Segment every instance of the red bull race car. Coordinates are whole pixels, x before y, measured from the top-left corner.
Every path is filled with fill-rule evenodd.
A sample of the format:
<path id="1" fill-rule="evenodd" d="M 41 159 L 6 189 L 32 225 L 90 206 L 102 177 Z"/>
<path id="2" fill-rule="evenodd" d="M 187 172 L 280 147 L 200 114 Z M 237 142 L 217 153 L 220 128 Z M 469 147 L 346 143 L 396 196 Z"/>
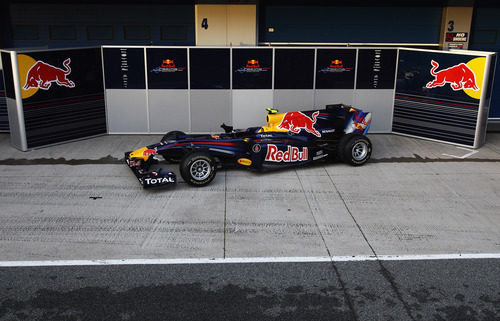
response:
<path id="1" fill-rule="evenodd" d="M 372 151 L 372 145 L 366 135 L 371 123 L 371 113 L 342 104 L 326 105 L 324 110 L 316 110 L 280 113 L 276 110 L 268 108 L 267 122 L 265 126 L 236 130 L 224 124 L 221 125 L 225 132 L 220 134 L 189 135 L 179 131 L 168 132 L 158 143 L 125 153 L 125 160 L 145 189 L 176 183 L 177 179 L 173 172 L 160 169 L 151 171 L 151 165 L 159 163 L 158 156 L 171 163 L 179 163 L 180 174 L 186 183 L 195 186 L 205 186 L 213 180 L 218 169 L 229 166 L 259 170 L 268 170 L 308 164 L 321 161 L 338 160 L 354 166 L 364 165 L 369 159 Z"/>

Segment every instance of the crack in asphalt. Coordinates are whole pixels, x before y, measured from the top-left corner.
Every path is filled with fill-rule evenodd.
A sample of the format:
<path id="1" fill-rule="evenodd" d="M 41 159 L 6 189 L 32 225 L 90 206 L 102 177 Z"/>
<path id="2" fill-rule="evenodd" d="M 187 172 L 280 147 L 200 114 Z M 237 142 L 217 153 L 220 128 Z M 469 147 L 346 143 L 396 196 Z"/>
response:
<path id="1" fill-rule="evenodd" d="M 394 278 L 388 269 L 383 265 L 382 261 L 378 259 L 378 256 L 375 250 L 369 241 L 366 235 L 354 216 L 347 204 L 339 189 L 337 187 L 333 179 L 327 171 L 325 171 L 329 178 L 337 193 L 339 197 L 343 203 L 345 208 L 353 220 L 357 228 L 366 242 L 375 257 L 380 268 L 380 273 L 384 278 L 389 283 L 392 290 L 396 296 L 403 306 L 408 316 L 411 320 L 416 321 L 416 319 L 412 316 L 411 309 L 408 303 L 404 299 L 396 283 Z"/>

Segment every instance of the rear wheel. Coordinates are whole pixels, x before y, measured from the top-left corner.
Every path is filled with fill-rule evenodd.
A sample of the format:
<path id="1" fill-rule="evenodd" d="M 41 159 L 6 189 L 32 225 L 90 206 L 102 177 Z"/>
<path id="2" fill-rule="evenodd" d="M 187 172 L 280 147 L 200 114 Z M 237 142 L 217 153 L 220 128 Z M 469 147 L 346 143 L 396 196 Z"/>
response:
<path id="1" fill-rule="evenodd" d="M 340 160 L 348 164 L 355 166 L 359 166 L 365 164 L 370 158 L 372 150 L 372 145 L 370 140 L 365 136 L 357 134 L 350 134 L 352 135 L 347 135 L 342 138 L 339 144 L 338 156 Z"/>
<path id="2" fill-rule="evenodd" d="M 215 177 L 216 173 L 215 161 L 211 155 L 205 152 L 193 152 L 186 155 L 180 164 L 180 171 L 181 175 L 186 182 L 191 185 L 199 187 L 208 185 Z"/>

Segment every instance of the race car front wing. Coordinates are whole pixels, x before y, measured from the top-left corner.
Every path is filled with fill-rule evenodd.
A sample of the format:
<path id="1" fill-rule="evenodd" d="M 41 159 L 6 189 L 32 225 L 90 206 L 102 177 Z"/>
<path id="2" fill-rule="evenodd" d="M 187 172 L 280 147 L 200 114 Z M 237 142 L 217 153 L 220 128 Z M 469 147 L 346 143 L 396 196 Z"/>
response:
<path id="1" fill-rule="evenodd" d="M 155 159 L 152 156 L 146 161 L 139 159 L 130 158 L 130 152 L 125 152 L 125 162 L 135 175 L 141 184 L 145 188 L 150 188 L 162 186 L 176 183 L 176 176 L 173 172 L 161 169 L 149 171 L 151 165 L 159 161 Z"/>

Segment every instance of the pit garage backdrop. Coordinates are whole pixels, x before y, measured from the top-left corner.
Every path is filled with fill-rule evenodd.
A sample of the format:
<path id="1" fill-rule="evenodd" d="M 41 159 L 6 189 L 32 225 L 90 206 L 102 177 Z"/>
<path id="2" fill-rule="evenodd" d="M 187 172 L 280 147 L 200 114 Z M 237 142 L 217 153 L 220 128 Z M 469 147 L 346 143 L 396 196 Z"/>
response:
<path id="1" fill-rule="evenodd" d="M 106 101 L 110 133 L 164 133 L 173 129 L 189 132 L 219 132 L 221 123 L 231 124 L 236 128 L 264 125 L 267 107 L 274 107 L 283 112 L 321 108 L 328 104 L 341 103 L 353 105 L 371 111 L 375 119 L 371 132 L 391 132 L 397 52 L 395 48 L 281 48 L 255 47 L 247 48 L 167 47 L 116 47 L 104 46 L 103 50 L 106 90 Z"/>
<path id="2" fill-rule="evenodd" d="M 371 132 L 387 133 L 392 132 L 479 148 L 484 141 L 491 89 L 495 54 L 483 52 L 418 50 L 383 48 L 238 47 L 132 47 L 106 46 L 101 48 L 66 49 L 25 52 L 2 52 L 6 99 L 13 145 L 22 150 L 101 134 L 164 133 L 174 129 L 194 133 L 219 132 L 221 122 L 240 128 L 264 125 L 267 107 L 274 107 L 283 112 L 321 108 L 331 103 L 345 103 L 373 113 Z"/>

